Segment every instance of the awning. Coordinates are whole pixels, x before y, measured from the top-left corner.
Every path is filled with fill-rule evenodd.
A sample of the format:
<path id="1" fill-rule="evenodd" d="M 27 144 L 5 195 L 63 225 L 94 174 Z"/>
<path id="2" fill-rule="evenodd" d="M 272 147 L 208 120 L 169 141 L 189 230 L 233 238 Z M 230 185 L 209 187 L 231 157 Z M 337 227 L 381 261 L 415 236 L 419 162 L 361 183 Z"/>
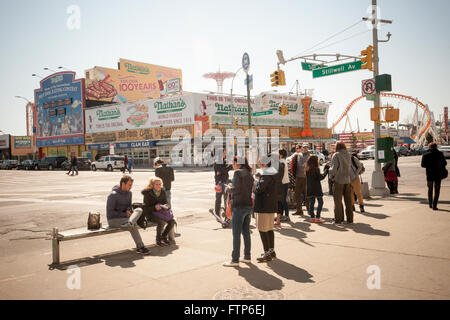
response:
<path id="1" fill-rule="evenodd" d="M 412 139 L 409 137 L 403 137 L 398 140 L 404 141 L 402 142 L 405 144 L 415 144 L 416 142 Z"/>

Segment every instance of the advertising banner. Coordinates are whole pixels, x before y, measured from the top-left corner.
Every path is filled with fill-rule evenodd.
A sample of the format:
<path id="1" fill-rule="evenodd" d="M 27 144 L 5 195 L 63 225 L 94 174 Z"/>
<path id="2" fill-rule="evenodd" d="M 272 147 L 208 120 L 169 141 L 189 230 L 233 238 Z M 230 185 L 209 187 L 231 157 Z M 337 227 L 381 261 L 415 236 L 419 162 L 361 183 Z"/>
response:
<path id="1" fill-rule="evenodd" d="M 445 135 L 446 139 L 448 139 L 448 107 L 444 107 L 444 119 Z"/>
<path id="2" fill-rule="evenodd" d="M 144 100 L 130 103 L 110 105 L 97 108 L 87 109 L 85 113 L 86 121 L 86 133 L 93 133 L 139 129 L 161 127 L 167 127 L 185 125 L 194 125 L 194 119 L 193 97 L 190 94 L 186 96 L 175 96 L 163 99 Z"/>
<path id="3" fill-rule="evenodd" d="M 251 100 L 252 114 L 252 124 L 263 126 L 271 126 L 304 127 L 304 114 L 301 102 L 301 96 L 296 96 L 269 94 L 262 94 Z M 239 125 L 248 125 L 248 105 L 247 98 L 243 97 L 233 97 L 233 104 L 231 104 L 231 97 L 223 95 L 202 94 L 194 93 L 195 111 L 195 115 L 207 115 L 211 116 L 211 124 L 231 124 L 231 106 L 233 105 L 235 116 Z M 310 126 L 313 128 L 327 128 L 329 104 L 312 100 L 310 108 Z M 280 115 L 280 105 L 286 105 L 288 108 L 288 115 Z"/>
<path id="4" fill-rule="evenodd" d="M 174 93 L 181 91 L 182 85 L 182 73 L 180 69 L 176 69 L 133 61 L 124 59 L 120 59 L 119 64 L 119 70 L 101 67 L 95 67 L 86 71 L 86 98 L 90 100 L 105 101 L 121 103 L 130 102 L 154 98 L 161 98 Z"/>
<path id="5" fill-rule="evenodd" d="M 0 135 L 0 149 L 9 149 L 10 145 L 10 135 L 8 134 L 4 135 Z"/>
<path id="6" fill-rule="evenodd" d="M 77 144 L 84 144 L 84 107 L 85 103 L 84 96 L 84 79 L 79 79 L 75 80 L 75 72 L 60 72 L 51 75 L 40 81 L 40 88 L 35 90 L 36 120 L 36 143 L 37 147 Z"/>
<path id="7" fill-rule="evenodd" d="M 193 136 L 193 125 L 188 125 L 186 126 L 166 127 L 150 128 L 144 129 L 130 130 L 111 132 L 87 133 L 85 137 L 86 143 L 87 144 L 99 143 L 114 142 L 137 141 L 138 140 L 159 140 L 170 139 L 174 131 L 178 129 L 183 129 L 187 131 Z"/>
<path id="8" fill-rule="evenodd" d="M 33 153 L 33 137 L 31 136 L 11 136 L 11 154 L 15 156 L 26 155 L 32 153 Z"/>

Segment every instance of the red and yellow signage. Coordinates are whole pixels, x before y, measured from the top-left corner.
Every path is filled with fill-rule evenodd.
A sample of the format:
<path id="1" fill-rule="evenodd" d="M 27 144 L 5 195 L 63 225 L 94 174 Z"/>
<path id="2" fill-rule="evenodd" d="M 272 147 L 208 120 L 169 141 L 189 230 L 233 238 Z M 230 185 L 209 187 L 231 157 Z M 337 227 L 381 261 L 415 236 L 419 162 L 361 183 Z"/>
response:
<path id="1" fill-rule="evenodd" d="M 120 59 L 119 66 L 119 70 L 100 67 L 95 67 L 86 71 L 86 100 L 93 100 L 123 103 L 129 101 L 135 101 L 153 98 L 160 98 L 176 92 L 181 91 L 182 77 L 182 73 L 180 69 L 176 69 L 133 61 L 132 60 Z"/>

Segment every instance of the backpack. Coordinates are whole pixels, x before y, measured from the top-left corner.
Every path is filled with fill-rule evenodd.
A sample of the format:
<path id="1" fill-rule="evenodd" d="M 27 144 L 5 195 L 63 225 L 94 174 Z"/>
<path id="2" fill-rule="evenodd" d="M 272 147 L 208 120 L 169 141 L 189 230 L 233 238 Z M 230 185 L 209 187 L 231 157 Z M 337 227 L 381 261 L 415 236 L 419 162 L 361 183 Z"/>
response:
<path id="1" fill-rule="evenodd" d="M 101 228 L 100 215 L 100 213 L 96 212 L 89 212 L 89 214 L 87 224 L 87 229 L 90 230 L 97 230 Z"/>
<path id="2" fill-rule="evenodd" d="M 360 162 L 361 166 L 361 169 L 359 175 L 363 174 L 365 172 L 365 168 L 362 162 Z M 351 159 L 352 159 L 352 163 L 355 168 L 357 168 L 357 166 L 354 159 L 354 156 L 352 156 Z"/>

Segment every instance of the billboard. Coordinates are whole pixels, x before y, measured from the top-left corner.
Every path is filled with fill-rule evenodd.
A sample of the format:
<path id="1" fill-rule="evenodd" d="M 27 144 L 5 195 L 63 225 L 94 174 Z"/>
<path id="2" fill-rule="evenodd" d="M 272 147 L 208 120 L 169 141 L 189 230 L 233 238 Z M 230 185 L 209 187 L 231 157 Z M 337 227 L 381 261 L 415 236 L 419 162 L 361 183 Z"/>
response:
<path id="1" fill-rule="evenodd" d="M 86 75 L 86 99 L 91 100 L 103 101 L 123 103 L 154 98 L 160 98 L 175 93 L 180 92 L 182 87 L 182 73 L 180 69 L 171 68 L 143 63 L 124 59 L 120 59 L 119 64 L 119 70 L 101 67 L 97 66 L 91 69 L 85 71 Z"/>
<path id="2" fill-rule="evenodd" d="M 161 127 L 168 127 L 184 125 L 194 125 L 194 107 L 192 95 L 180 95 L 161 99 L 154 99 L 104 106 L 97 108 L 93 108 L 85 110 L 86 126 L 86 132 L 89 133 L 130 130 Z"/>
<path id="3" fill-rule="evenodd" d="M 60 72 L 51 75 L 40 81 L 40 88 L 35 90 L 36 122 L 36 147 L 84 144 L 84 107 L 85 103 L 84 94 L 84 79 L 75 79 L 75 72 Z"/>
<path id="4" fill-rule="evenodd" d="M 261 94 L 254 99 L 251 99 L 250 104 L 252 108 L 252 124 L 262 126 L 273 126 L 304 127 L 304 113 L 301 101 L 302 96 L 297 96 L 270 94 Z M 231 97 L 227 95 L 202 94 L 194 93 L 195 101 L 195 115 L 207 115 L 211 116 L 211 123 L 224 124 L 231 124 L 231 107 L 233 106 L 235 116 L 239 125 L 248 125 L 248 105 L 247 98 L 243 97 L 233 97 L 233 105 L 231 102 Z M 310 128 L 328 128 L 328 117 L 329 104 L 324 102 L 320 102 L 313 100 L 310 106 Z M 279 108 L 281 104 L 288 107 L 288 115 L 281 115 Z"/>
<path id="5" fill-rule="evenodd" d="M 448 140 L 448 107 L 444 107 L 444 119 L 445 135 L 446 139 Z"/>
<path id="6" fill-rule="evenodd" d="M 11 139 L 11 152 L 13 156 L 26 155 L 32 153 L 33 153 L 33 137 L 31 136 L 12 136 Z"/>
<path id="7" fill-rule="evenodd" d="M 10 145 L 10 135 L 8 134 L 4 134 L 6 135 L 0 135 L 0 149 L 9 149 Z"/>

